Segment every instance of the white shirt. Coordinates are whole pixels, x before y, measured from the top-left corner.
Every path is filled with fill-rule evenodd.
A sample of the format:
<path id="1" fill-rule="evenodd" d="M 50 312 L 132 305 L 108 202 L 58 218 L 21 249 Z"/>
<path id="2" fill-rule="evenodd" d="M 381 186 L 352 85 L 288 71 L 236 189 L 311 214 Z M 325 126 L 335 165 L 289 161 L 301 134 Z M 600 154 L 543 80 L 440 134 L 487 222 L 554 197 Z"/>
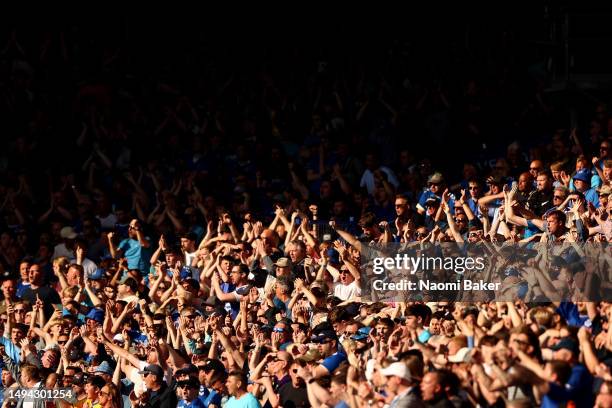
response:
<path id="1" fill-rule="evenodd" d="M 334 291 L 334 295 L 343 301 L 357 297 L 361 297 L 361 289 L 357 282 L 358 281 L 354 281 L 349 284 L 345 285 L 339 282 L 335 284 Z"/>

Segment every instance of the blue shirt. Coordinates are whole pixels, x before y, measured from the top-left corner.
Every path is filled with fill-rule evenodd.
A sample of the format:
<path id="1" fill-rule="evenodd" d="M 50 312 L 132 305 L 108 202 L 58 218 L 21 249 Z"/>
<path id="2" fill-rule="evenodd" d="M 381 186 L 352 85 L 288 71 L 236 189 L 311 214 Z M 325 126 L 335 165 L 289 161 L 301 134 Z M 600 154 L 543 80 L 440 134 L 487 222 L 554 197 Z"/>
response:
<path id="1" fill-rule="evenodd" d="M 582 316 L 579 314 L 577 306 L 571 302 L 561 302 L 556 310 L 557 313 L 566 320 L 568 325 L 578 327 L 582 327 L 586 320 L 588 320 L 588 316 Z"/>
<path id="2" fill-rule="evenodd" d="M 204 408 L 208 407 L 198 398 L 196 398 L 190 403 L 182 399 L 178 402 L 177 407 L 178 408 Z"/>
<path id="3" fill-rule="evenodd" d="M 142 247 L 139 241 L 131 238 L 128 238 L 121 241 L 118 246 L 118 249 L 122 250 L 124 255 L 127 260 L 129 269 L 137 269 L 144 273 L 149 270 L 149 263 L 150 255 L 147 249 Z"/>
<path id="4" fill-rule="evenodd" d="M 205 407 L 207 407 L 211 404 L 218 406 L 216 407 L 221 407 L 222 395 L 217 392 L 217 391 L 213 390 L 209 392 L 209 393 L 206 397 L 200 396 L 200 398 L 202 401 Z"/>
<path id="5" fill-rule="evenodd" d="M 347 359 L 347 357 L 344 353 L 339 350 L 339 351 L 324 359 L 322 363 L 320 364 L 322 365 L 327 369 L 329 373 L 331 373 L 338 368 L 341 363 Z"/>
<path id="6" fill-rule="evenodd" d="M 594 403 L 594 395 L 592 391 L 593 378 L 584 365 L 578 364 L 572 367 L 572 371 L 569 379 L 565 387 L 555 383 L 549 383 L 550 388 L 549 392 L 543 397 L 541 407 L 544 408 L 565 406 L 568 401 L 574 401 L 577 408 L 586 407 L 592 407 Z"/>
<path id="7" fill-rule="evenodd" d="M 224 408 L 261 408 L 259 401 L 250 393 L 246 393 L 239 399 L 234 398 L 236 397 L 231 397 L 227 402 Z"/>
<path id="8" fill-rule="evenodd" d="M 16 363 L 19 363 L 20 359 L 20 348 L 14 345 L 14 343 L 9 339 L 2 336 L 0 338 L 0 344 L 1 344 L 5 347 L 5 351 L 8 356 Z"/>

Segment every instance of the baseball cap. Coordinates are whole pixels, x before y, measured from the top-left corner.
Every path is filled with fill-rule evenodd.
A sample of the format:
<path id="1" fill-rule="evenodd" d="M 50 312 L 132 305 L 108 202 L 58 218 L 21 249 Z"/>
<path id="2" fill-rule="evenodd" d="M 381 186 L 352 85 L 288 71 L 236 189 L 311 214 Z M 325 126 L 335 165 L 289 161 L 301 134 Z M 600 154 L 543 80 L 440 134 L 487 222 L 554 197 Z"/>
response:
<path id="1" fill-rule="evenodd" d="M 221 361 L 217 359 L 209 359 L 205 364 L 201 365 L 198 366 L 199 369 L 206 371 L 213 371 L 211 370 L 220 371 L 225 371 L 225 367 Z"/>
<path id="2" fill-rule="evenodd" d="M 380 370 L 381 374 L 386 377 L 392 376 L 396 376 L 406 380 L 411 380 L 411 375 L 409 370 L 405 363 L 399 362 L 394 362 L 387 367 Z"/>
<path id="3" fill-rule="evenodd" d="M 432 197 L 428 199 L 427 199 L 425 203 L 425 207 L 430 206 L 436 206 L 440 204 L 440 200 L 437 198 Z"/>
<path id="4" fill-rule="evenodd" d="M 89 275 L 89 279 L 92 280 L 100 280 L 104 278 L 105 276 L 105 274 L 104 269 L 100 268 L 97 268 L 94 272 Z"/>
<path id="5" fill-rule="evenodd" d="M 467 362 L 470 360 L 471 356 L 471 349 L 467 347 L 464 347 L 460 349 L 455 354 L 448 357 L 448 361 L 452 363 L 458 363 Z"/>
<path id="6" fill-rule="evenodd" d="M 183 375 L 187 374 L 188 375 L 197 375 L 198 371 L 198 369 L 195 365 L 191 364 L 187 364 L 187 365 L 181 368 L 175 372 L 175 376 Z"/>
<path id="7" fill-rule="evenodd" d="M 328 340 L 337 340 L 337 337 L 335 332 L 330 330 L 323 330 L 316 335 L 311 338 L 312 342 L 317 343 L 323 343 L 327 341 Z"/>
<path id="8" fill-rule="evenodd" d="M 160 378 L 163 378 L 164 373 L 162 367 L 156 364 L 150 364 L 152 365 L 147 365 L 144 370 L 137 372 L 140 374 L 151 374 L 155 375 Z"/>
<path id="9" fill-rule="evenodd" d="M 577 341 L 570 337 L 564 337 L 556 344 L 549 348 L 553 350 L 553 351 L 557 351 L 563 349 L 569 350 L 573 352 L 573 354 L 578 355 L 579 353 L 579 347 Z"/>
<path id="10" fill-rule="evenodd" d="M 444 179 L 441 173 L 437 172 L 435 172 L 428 177 L 428 183 L 433 183 L 438 184 L 436 183 L 441 183 L 445 180 Z"/>
<path id="11" fill-rule="evenodd" d="M 90 319 L 102 324 L 104 320 L 104 311 L 100 309 L 92 308 L 86 316 L 86 319 Z"/>
<path id="12" fill-rule="evenodd" d="M 191 377 L 189 379 L 177 382 L 177 387 L 182 387 L 186 386 L 191 388 L 195 388 L 199 389 L 200 385 L 200 384 L 195 378 Z"/>
<path id="13" fill-rule="evenodd" d="M 97 373 L 101 373 L 111 375 L 113 375 L 114 371 L 110 366 L 108 362 L 106 361 L 102 361 L 99 366 L 95 367 L 94 372 Z"/>
<path id="14" fill-rule="evenodd" d="M 608 185 L 603 185 L 597 190 L 600 196 L 601 195 L 610 195 L 612 192 L 612 188 Z"/>
<path id="15" fill-rule="evenodd" d="M 134 292 L 136 292 L 138 288 L 138 284 L 135 279 L 129 276 L 125 276 L 119 283 L 120 285 L 123 284 L 130 287 L 130 289 Z"/>
<path id="16" fill-rule="evenodd" d="M 60 234 L 61 238 L 66 239 L 75 239 L 77 236 L 77 234 L 73 228 L 69 226 L 65 226 L 67 227 L 63 227 L 60 231 Z"/>
<path id="17" fill-rule="evenodd" d="M 281 267 L 289 267 L 291 264 L 291 262 L 289 258 L 285 257 L 280 257 L 275 264 L 276 266 Z"/>
<path id="18" fill-rule="evenodd" d="M 316 349 L 309 349 L 306 353 L 301 356 L 296 358 L 297 361 L 308 362 L 317 361 L 323 358 L 320 352 Z"/>
<path id="19" fill-rule="evenodd" d="M 329 258 L 330 263 L 335 264 L 341 263 L 340 262 L 340 256 L 338 251 L 332 248 L 329 248 L 326 253 Z"/>
<path id="20" fill-rule="evenodd" d="M 86 383 L 87 377 L 85 373 L 81 372 L 77 373 L 73 376 L 72 383 L 74 385 L 82 385 Z"/>
<path id="21" fill-rule="evenodd" d="M 586 169 L 581 169 L 575 174 L 573 178 L 575 180 L 579 180 L 588 183 L 590 183 L 591 179 L 591 174 L 590 170 Z"/>
<path id="22" fill-rule="evenodd" d="M 350 338 L 357 341 L 367 339 L 372 328 L 368 327 L 362 327 L 353 335 Z"/>

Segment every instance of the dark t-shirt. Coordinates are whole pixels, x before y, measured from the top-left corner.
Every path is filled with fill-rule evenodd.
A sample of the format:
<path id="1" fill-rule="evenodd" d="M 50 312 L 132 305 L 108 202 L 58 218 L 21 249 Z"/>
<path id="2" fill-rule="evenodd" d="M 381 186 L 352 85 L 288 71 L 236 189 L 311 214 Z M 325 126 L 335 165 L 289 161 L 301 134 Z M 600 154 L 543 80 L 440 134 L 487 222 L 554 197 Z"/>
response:
<path id="1" fill-rule="evenodd" d="M 292 382 L 290 381 L 281 386 L 278 390 L 281 402 L 281 406 L 284 408 L 299 408 L 310 407 L 308 399 L 307 391 L 305 386 L 297 388 L 294 388 Z"/>
<path id="2" fill-rule="evenodd" d="M 48 286 L 42 286 L 36 289 L 33 289 L 30 287 L 25 288 L 22 295 L 21 299 L 27 302 L 32 305 L 36 302 L 37 294 L 44 305 L 44 312 L 46 319 L 50 318 L 54 311 L 53 304 L 61 304 L 61 300 L 59 294 L 52 288 Z"/>

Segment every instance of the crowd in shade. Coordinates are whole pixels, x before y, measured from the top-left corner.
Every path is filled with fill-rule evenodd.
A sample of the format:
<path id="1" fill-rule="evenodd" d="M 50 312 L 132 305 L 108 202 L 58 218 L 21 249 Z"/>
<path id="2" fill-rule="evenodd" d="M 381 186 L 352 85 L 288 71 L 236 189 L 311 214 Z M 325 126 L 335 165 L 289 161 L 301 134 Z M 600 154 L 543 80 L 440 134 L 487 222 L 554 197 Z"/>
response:
<path id="1" fill-rule="evenodd" d="M 83 26 L 60 30 L 10 31 L 0 55 L 0 229 L 2 407 L 114 408 L 131 407 L 291 408 L 510 407 L 612 407 L 612 257 L 607 243 L 612 240 L 612 112 L 603 100 L 576 107 L 585 117 L 571 127 L 565 110 L 544 92 L 546 75 L 529 68 L 520 57 L 521 42 L 508 34 L 490 39 L 495 55 L 486 60 L 455 45 L 444 61 L 414 60 L 418 47 L 399 41 L 385 44 L 381 53 L 367 47 L 355 56 L 287 48 L 282 59 L 257 49 L 265 59 L 244 61 L 196 38 L 191 51 L 163 48 L 157 61 L 120 39 L 107 40 Z M 503 248 L 541 246 L 534 259 L 507 263 L 497 281 L 513 295 L 501 301 L 474 294 L 445 302 L 428 296 L 414 300 L 381 301 L 367 297 L 362 250 L 390 245 L 444 245 L 460 250 L 469 243 L 483 244 L 487 267 L 505 257 Z M 57 399 L 14 398 L 19 389 L 72 391 Z M 429 270 L 431 280 L 454 281 L 453 271 Z"/>

